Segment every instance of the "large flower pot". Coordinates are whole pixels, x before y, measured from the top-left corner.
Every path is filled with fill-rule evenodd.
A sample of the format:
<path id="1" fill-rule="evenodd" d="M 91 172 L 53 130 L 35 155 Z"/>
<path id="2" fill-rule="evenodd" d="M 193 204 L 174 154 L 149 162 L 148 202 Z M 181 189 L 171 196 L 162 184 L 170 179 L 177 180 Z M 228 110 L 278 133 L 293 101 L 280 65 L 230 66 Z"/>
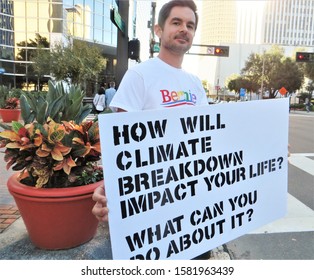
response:
<path id="1" fill-rule="evenodd" d="M 18 174 L 13 174 L 7 182 L 8 189 L 14 198 L 29 234 L 30 239 L 35 246 L 44 249 L 52 250 L 72 248 L 87 242 L 93 238 L 97 231 L 98 221 L 92 213 L 92 209 L 94 205 L 92 198 L 93 191 L 98 186 L 104 182 L 103 181 L 88 185 L 69 188 L 63 188 L 39 189 L 21 184 L 17 178 Z"/>
<path id="2" fill-rule="evenodd" d="M 1 117 L 3 122 L 7 122 L 18 121 L 20 117 L 21 113 L 21 110 L 19 109 L 0 109 L 0 115 Z"/>

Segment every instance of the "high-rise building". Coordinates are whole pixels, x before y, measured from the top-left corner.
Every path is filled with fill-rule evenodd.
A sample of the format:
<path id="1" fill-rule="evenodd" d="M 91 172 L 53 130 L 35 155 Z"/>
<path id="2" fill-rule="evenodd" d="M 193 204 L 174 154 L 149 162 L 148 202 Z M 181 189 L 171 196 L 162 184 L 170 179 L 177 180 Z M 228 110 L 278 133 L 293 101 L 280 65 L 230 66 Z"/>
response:
<path id="1" fill-rule="evenodd" d="M 117 29 L 112 23 L 110 19 L 110 11 L 111 7 L 117 7 L 117 2 L 113 0 L 15 0 L 0 0 L 0 68 L 4 68 L 5 72 L 0 77 L 0 82 L 5 85 L 13 87 L 19 87 L 24 86 L 29 89 L 33 89 L 35 85 L 34 80 L 36 80 L 30 70 L 30 60 L 31 52 L 35 49 L 39 38 L 45 42 L 47 50 L 52 48 L 55 42 L 60 42 L 69 36 L 76 40 L 81 40 L 95 44 L 100 46 L 104 55 L 108 60 L 106 72 L 102 74 L 104 79 L 108 76 L 112 79 L 113 74 L 113 60 L 115 59 L 117 43 Z M 49 79 L 49 72 L 46 78 Z"/>
<path id="2" fill-rule="evenodd" d="M 212 1 L 202 1 L 201 36 L 202 43 L 213 44 L 225 43 L 238 44 L 276 44 L 286 46 L 314 46 L 314 0 L 274 0 L 276 1 L 262 0 L 255 1 L 249 0 L 226 0 L 222 1 L 216 0 Z"/>
<path id="3" fill-rule="evenodd" d="M 284 48 L 286 56 L 292 56 L 297 48 L 302 48 L 307 51 L 313 51 L 314 43 L 314 0 L 254 0 L 212 0 L 210 1 L 197 1 L 200 5 L 201 14 L 200 23 L 201 32 L 198 43 L 206 45 L 225 45 L 230 46 L 229 57 L 200 57 L 198 60 L 199 65 L 197 74 L 203 79 L 209 81 L 212 87 L 213 92 L 217 86 L 223 88 L 228 77 L 233 74 L 239 74 L 244 66 L 246 60 L 251 53 L 261 53 L 268 49 L 273 45 L 278 45 Z"/>
<path id="4" fill-rule="evenodd" d="M 305 47 L 314 46 L 314 0 L 278 0 L 276 1 L 267 1 L 265 6 L 264 31 L 263 43 L 268 44 L 275 44 L 289 46 L 303 46 Z"/>
<path id="5" fill-rule="evenodd" d="M 236 1 L 224 1 L 214 0 L 212 1 L 202 1 L 201 5 L 199 5 L 199 9 L 201 13 L 200 19 L 199 30 L 197 31 L 201 33 L 200 43 L 205 44 L 220 44 L 221 42 L 226 43 L 234 43 L 236 40 L 236 33 L 237 29 L 236 20 Z"/>

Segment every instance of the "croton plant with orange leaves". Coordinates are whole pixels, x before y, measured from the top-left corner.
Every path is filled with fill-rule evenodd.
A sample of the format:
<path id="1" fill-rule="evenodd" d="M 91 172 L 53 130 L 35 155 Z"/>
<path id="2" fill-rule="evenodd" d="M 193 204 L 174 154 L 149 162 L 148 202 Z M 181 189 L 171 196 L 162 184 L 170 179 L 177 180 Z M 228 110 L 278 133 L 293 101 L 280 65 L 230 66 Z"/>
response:
<path id="1" fill-rule="evenodd" d="M 12 168 L 12 169 L 21 171 L 19 177 L 22 182 L 28 185 L 36 186 L 36 188 L 63 187 L 68 187 L 87 184 L 102 179 L 102 169 L 95 167 L 101 156 L 100 145 L 99 129 L 97 121 L 86 121 L 76 125 L 73 121 L 57 123 L 48 117 L 46 124 L 41 124 L 34 122 L 24 125 L 18 122 L 12 122 L 12 128 L 9 130 L 5 130 L 0 133 L 1 142 L 0 147 L 5 148 L 5 154 L 4 158 L 7 163 L 7 169 Z"/>

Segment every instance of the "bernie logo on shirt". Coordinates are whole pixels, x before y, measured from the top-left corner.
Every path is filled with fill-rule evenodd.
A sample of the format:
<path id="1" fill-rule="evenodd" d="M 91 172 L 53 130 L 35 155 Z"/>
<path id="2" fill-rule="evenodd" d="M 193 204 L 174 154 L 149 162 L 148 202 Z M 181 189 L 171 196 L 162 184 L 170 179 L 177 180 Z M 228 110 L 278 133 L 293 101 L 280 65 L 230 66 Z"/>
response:
<path id="1" fill-rule="evenodd" d="M 195 105 L 197 99 L 195 94 L 193 94 L 189 91 L 190 92 L 182 91 L 169 91 L 165 89 L 164 90 L 160 90 L 160 91 L 162 95 L 162 106 L 167 107 L 173 107 L 185 105 Z"/>

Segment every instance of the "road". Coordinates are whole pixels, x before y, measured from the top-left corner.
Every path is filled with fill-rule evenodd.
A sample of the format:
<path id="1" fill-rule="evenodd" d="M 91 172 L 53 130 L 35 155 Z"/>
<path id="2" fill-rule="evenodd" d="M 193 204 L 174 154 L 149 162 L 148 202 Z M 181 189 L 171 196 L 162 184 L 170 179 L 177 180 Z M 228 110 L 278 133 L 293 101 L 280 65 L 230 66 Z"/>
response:
<path id="1" fill-rule="evenodd" d="M 289 139 L 291 155 L 289 159 L 288 174 L 288 212 L 285 217 L 248 234 L 229 242 L 223 246 L 229 254 L 231 259 L 242 260 L 314 260 L 314 115 L 312 112 L 308 114 L 305 112 L 291 112 L 289 118 Z"/>

